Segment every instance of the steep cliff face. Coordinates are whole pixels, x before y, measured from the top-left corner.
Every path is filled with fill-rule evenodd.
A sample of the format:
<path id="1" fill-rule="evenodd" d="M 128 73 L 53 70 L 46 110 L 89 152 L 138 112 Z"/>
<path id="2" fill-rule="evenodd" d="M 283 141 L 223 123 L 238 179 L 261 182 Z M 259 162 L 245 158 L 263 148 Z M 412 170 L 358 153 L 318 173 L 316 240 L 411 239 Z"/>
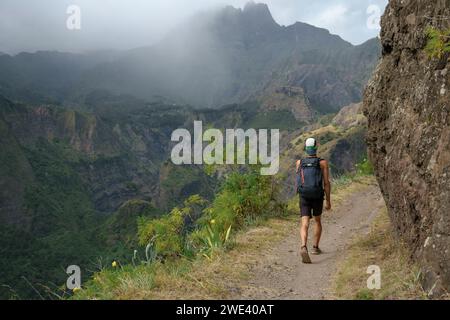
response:
<path id="1" fill-rule="evenodd" d="M 260 100 L 262 104 L 263 110 L 276 110 L 274 111 L 285 110 L 291 112 L 295 119 L 300 122 L 311 122 L 316 114 L 312 108 L 302 88 L 301 87 L 279 86 L 271 86 L 270 88 L 266 89 Z"/>
<path id="2" fill-rule="evenodd" d="M 450 148 L 450 135 L 449 54 L 444 54 L 441 59 L 430 58 L 424 49 L 427 43 L 426 28 L 430 26 L 444 30 L 450 27 L 450 0 L 444 0 L 408 0 L 391 0 L 382 19 L 382 37 L 383 58 L 365 92 L 364 110 L 369 122 L 368 142 L 369 152 L 396 231 L 411 247 L 414 258 L 423 265 L 424 287 L 432 296 L 439 296 L 449 290 L 450 282 Z"/>

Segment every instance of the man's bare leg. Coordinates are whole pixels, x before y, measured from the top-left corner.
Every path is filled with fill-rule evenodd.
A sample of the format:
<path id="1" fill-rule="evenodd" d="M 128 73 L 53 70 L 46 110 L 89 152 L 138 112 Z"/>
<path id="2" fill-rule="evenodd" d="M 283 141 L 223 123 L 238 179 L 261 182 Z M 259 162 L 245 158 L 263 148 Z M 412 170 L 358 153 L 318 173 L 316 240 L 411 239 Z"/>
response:
<path id="1" fill-rule="evenodd" d="M 318 216 L 314 217 L 315 222 L 314 233 L 314 245 L 312 253 L 315 254 L 320 254 L 321 252 L 319 248 L 319 245 L 321 237 L 322 231 L 321 216 Z"/>
<path id="2" fill-rule="evenodd" d="M 303 263 L 311 263 L 311 259 L 310 259 L 306 245 L 307 245 L 308 231 L 310 219 L 310 217 L 302 217 L 301 224 L 301 228 L 300 232 L 301 236 L 301 247 L 300 252 L 302 259 Z"/>
<path id="3" fill-rule="evenodd" d="M 303 216 L 301 219 L 301 233 L 300 231 L 301 237 L 301 243 L 302 247 L 306 246 L 307 244 L 308 232 L 310 220 L 310 217 L 306 216 Z"/>
<path id="4" fill-rule="evenodd" d="M 313 218 L 315 219 L 314 239 L 314 245 L 315 247 L 319 247 L 319 243 L 321 238 L 322 231 L 321 216 L 317 216 Z"/>

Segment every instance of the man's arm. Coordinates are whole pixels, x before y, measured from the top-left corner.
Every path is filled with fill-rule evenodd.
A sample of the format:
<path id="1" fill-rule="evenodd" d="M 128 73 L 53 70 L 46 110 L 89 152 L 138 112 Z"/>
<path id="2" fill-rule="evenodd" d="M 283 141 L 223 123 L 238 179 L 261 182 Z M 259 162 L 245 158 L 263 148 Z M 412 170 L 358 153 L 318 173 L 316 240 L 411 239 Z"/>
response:
<path id="1" fill-rule="evenodd" d="M 325 209 L 327 210 L 331 210 L 331 184 L 329 178 L 329 166 L 327 161 L 323 159 L 320 163 L 323 175 L 323 179 L 324 189 L 326 197 L 326 204 Z"/>
<path id="2" fill-rule="evenodd" d="M 299 159 L 296 163 L 296 170 L 295 174 L 297 175 L 298 174 L 301 163 L 301 162 Z M 299 188 L 297 176 L 294 177 L 296 177 L 295 180 L 295 189 L 298 194 L 298 186 Z"/>
<path id="3" fill-rule="evenodd" d="M 301 160 L 297 160 L 296 165 L 296 173 L 300 172 L 299 171 L 300 166 L 301 164 Z"/>

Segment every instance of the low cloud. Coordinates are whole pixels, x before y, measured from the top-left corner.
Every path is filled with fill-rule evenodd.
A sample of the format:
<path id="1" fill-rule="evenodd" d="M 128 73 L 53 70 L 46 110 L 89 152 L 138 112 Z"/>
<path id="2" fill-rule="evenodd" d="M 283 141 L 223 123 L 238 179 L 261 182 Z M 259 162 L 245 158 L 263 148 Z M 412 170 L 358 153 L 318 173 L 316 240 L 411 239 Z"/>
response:
<path id="1" fill-rule="evenodd" d="M 72 51 L 76 52 L 101 49 L 127 49 L 150 45 L 164 36 L 167 32 L 199 11 L 205 11 L 229 5 L 243 7 L 248 0 L 125 0 L 42 0 L 38 1 L 20 0 L 1 0 L 0 5 L 0 51 L 11 53 L 23 51 L 50 50 Z M 388 0 L 323 0 L 319 1 L 303 0 L 261 0 L 267 3 L 276 21 L 283 25 L 289 25 L 298 21 L 306 22 L 325 28 L 351 42 L 357 44 L 377 35 L 377 31 L 367 28 L 367 9 L 369 5 L 379 5 L 382 12 Z M 72 4 L 80 7 L 82 15 L 82 30 L 68 30 L 66 26 L 67 15 L 66 10 Z"/>
<path id="2" fill-rule="evenodd" d="M 338 25 L 342 23 L 346 20 L 346 15 L 348 12 L 348 8 L 341 4 L 337 4 L 339 5 L 332 6 L 328 8 L 327 8 L 321 13 L 318 16 L 315 24 L 323 26 L 334 27 L 332 26 Z"/>

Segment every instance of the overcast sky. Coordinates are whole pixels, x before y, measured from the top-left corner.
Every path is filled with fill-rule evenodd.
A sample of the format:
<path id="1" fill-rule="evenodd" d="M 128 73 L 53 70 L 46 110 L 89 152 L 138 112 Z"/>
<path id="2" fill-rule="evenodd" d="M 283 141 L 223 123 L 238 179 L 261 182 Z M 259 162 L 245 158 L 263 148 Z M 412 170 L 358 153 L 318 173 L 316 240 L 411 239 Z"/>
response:
<path id="1" fill-rule="evenodd" d="M 149 45 L 161 38 L 169 30 L 198 12 L 222 7 L 228 4 L 242 8 L 248 0 L 0 0 L 0 52 L 17 53 L 21 51 L 54 50 L 78 52 L 101 49 L 127 49 Z M 359 44 L 378 35 L 379 31 L 373 23 L 376 19 L 377 10 L 383 12 L 388 0 L 262 0 L 257 2 L 267 3 L 276 21 L 282 25 L 289 25 L 299 21 L 326 28 L 331 32 L 354 44 Z M 67 10 L 70 5 L 77 5 L 81 11 L 81 30 L 71 30 L 67 29 Z"/>

